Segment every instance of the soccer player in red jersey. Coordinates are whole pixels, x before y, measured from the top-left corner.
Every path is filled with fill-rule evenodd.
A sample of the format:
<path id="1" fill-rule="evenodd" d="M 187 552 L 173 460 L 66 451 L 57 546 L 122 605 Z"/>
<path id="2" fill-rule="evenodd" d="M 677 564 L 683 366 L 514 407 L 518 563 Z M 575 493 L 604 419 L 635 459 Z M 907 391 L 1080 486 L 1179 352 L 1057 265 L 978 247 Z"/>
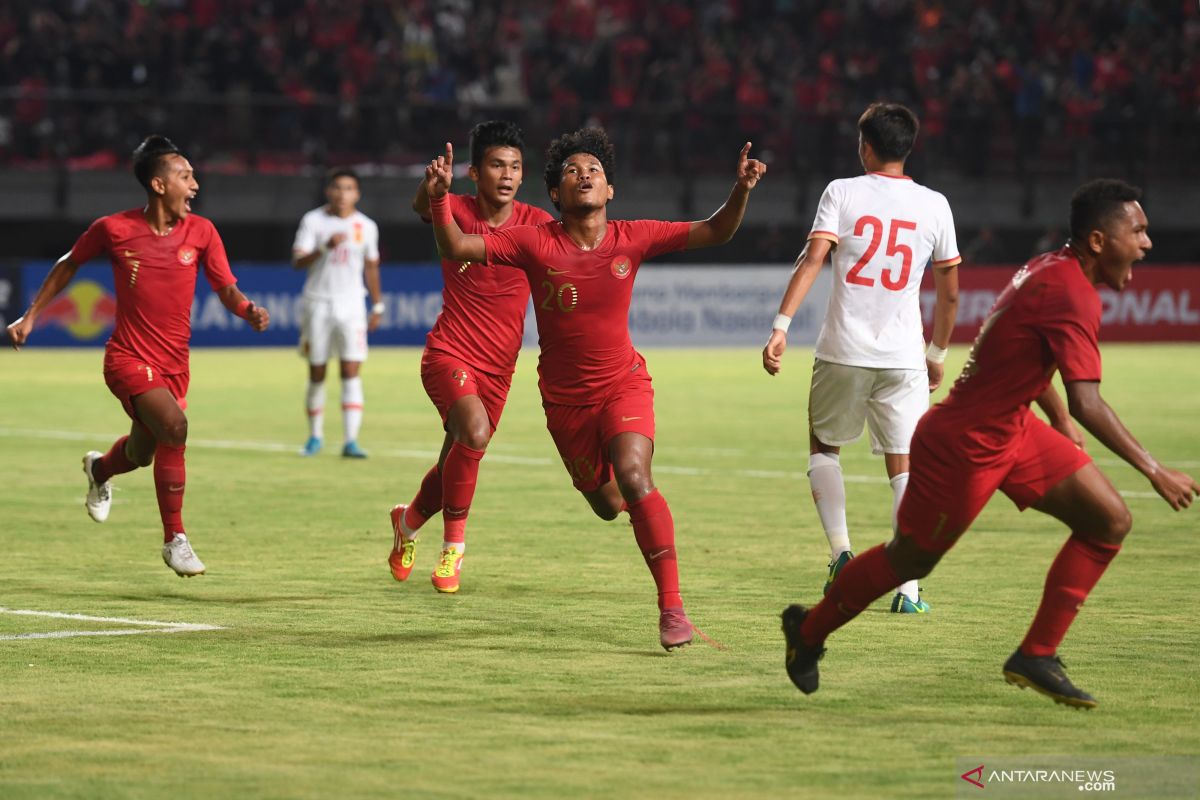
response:
<path id="1" fill-rule="evenodd" d="M 519 268 L 529 277 L 540 338 L 539 383 L 549 431 L 574 484 L 598 516 L 608 521 L 628 509 L 636 540 L 658 588 L 660 643 L 668 650 L 690 643 L 695 630 L 685 614 L 679 590 L 673 520 L 666 501 L 655 487 L 650 470 L 654 441 L 653 389 L 644 358 L 633 348 L 627 326 L 634 278 L 643 261 L 667 252 L 713 246 L 727 242 L 739 228 L 751 190 L 766 171 L 766 165 L 748 157 L 750 142 L 740 151 L 736 183 L 727 201 L 709 219 L 695 222 L 610 221 L 606 206 L 613 197 L 614 150 L 603 129 L 586 128 L 557 138 L 548 149 L 544 177 L 551 200 L 561 212 L 561 220 L 476 235 L 462 233 L 446 198 L 452 174 L 452 148 L 426 168 L 426 184 L 439 252 L 446 258 Z"/>
<path id="2" fill-rule="evenodd" d="M 817 690 L 824 639 L 901 581 L 926 576 L 969 526 L 998 488 L 1021 509 L 1031 507 L 1065 522 L 1072 533 L 1050 567 L 1040 605 L 1027 635 L 1002 668 L 1007 682 L 1034 689 L 1062 704 L 1092 709 L 1098 702 L 1070 682 L 1056 651 L 1084 601 L 1118 551 L 1132 524 L 1130 512 L 1111 482 L 1072 439 L 1077 437 L 1067 412 L 1103 444 L 1144 474 L 1156 491 L 1177 511 L 1190 505 L 1200 486 L 1193 477 L 1160 464 L 1139 444 L 1100 395 L 1101 363 L 1098 340 L 1102 306 L 1094 285 L 1103 284 L 1119 292 L 1130 281 L 1132 266 L 1152 247 L 1138 189 L 1118 180 L 1095 180 L 1079 188 L 1071 200 L 1069 243 L 1062 249 L 1040 255 L 1018 271 L 981 328 L 962 373 L 947 398 L 922 417 L 912 440 L 910 483 L 899 510 L 896 536 L 846 564 L 824 600 L 810 610 L 796 604 L 783 611 L 783 628 L 787 642 L 786 669 L 793 683 L 806 694 Z M 1056 368 L 1061 374 L 1068 400 L 1066 408 L 1050 384 Z M 1047 414 L 1049 426 L 1029 410 L 1035 400 Z"/>
<path id="3" fill-rule="evenodd" d="M 487 269 L 483 263 L 443 258 L 443 308 L 428 337 L 420 368 L 423 385 L 442 419 L 445 437 L 439 459 L 428 471 L 411 503 L 396 505 L 390 512 L 395 541 L 388 561 L 394 579 L 405 582 L 412 571 L 418 529 L 440 510 L 443 516 L 443 546 L 431 580 L 438 592 L 453 593 L 459 590 L 467 517 L 476 487 L 480 461 L 500 421 L 522 341 L 530 288 L 526 276 L 519 271 Z M 469 134 L 471 165 L 467 174 L 476 185 L 475 196 L 450 194 L 445 198 L 460 229 L 476 235 L 553 220 L 547 212 L 514 199 L 523 179 L 523 134 L 514 123 L 493 120 L 476 125 Z M 413 202 L 414 212 L 430 222 L 429 198 L 422 180 Z"/>
<path id="4" fill-rule="evenodd" d="M 227 309 L 246 320 L 257 331 L 265 330 L 270 319 L 267 310 L 252 303 L 238 289 L 218 233 L 210 220 L 191 213 L 190 204 L 199 188 L 190 163 L 170 140 L 157 135 L 146 138 L 133 153 L 134 174 L 147 192 L 147 205 L 97 219 L 50 271 L 26 313 L 7 327 L 14 348 L 20 349 L 34 329 L 39 312 L 68 285 L 81 265 L 104 252 L 112 262 L 117 303 L 115 328 L 105 348 L 104 378 L 132 421 L 130 434 L 117 440 L 105 454 L 93 450 L 82 458 L 89 486 L 86 504 L 89 515 L 98 523 L 107 519 L 111 503 L 111 477 L 152 464 L 158 503 L 164 530 L 163 561 L 181 577 L 202 574 L 206 568 L 195 554 L 184 531 L 182 505 L 185 484 L 186 396 L 189 380 L 190 317 L 198 271 L 202 267 L 210 284 Z"/>

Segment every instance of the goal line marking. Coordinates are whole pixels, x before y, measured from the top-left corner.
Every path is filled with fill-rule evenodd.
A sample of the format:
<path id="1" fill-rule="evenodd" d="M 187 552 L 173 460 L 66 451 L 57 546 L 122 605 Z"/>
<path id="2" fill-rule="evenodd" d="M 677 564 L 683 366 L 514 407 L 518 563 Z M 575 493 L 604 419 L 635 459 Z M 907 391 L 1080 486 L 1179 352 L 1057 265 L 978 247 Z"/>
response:
<path id="1" fill-rule="evenodd" d="M 98 622 L 138 626 L 130 629 L 104 630 L 77 630 L 13 634 L 0 634 L 0 640 L 49 639 L 88 636 L 111 636 L 222 630 L 223 626 L 203 624 L 132 619 L 128 618 L 95 616 L 60 612 L 54 612 L 0 607 L 0 614 L 74 620 L 86 622 Z"/>

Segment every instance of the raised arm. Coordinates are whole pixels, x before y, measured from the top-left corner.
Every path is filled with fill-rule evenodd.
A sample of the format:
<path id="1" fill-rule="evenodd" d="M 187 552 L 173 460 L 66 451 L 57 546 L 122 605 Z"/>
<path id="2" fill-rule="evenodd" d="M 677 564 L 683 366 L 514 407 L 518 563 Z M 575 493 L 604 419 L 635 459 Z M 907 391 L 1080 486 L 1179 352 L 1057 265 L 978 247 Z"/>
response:
<path id="1" fill-rule="evenodd" d="M 67 286 L 74 277 L 80 266 L 71 259 L 70 251 L 56 262 L 46 277 L 26 312 L 7 326 L 7 332 L 13 348 L 18 351 L 26 342 L 35 325 L 36 319 L 45 306 Z"/>
<path id="2" fill-rule="evenodd" d="M 266 308 L 255 304 L 245 296 L 234 283 L 224 287 L 217 292 L 219 298 L 223 305 L 232 313 L 246 320 L 256 332 L 261 332 L 267 329 L 269 322 L 269 313 Z"/>
<path id="3" fill-rule="evenodd" d="M 767 164 L 747 157 L 752 143 L 746 142 L 739 155 L 736 182 L 727 201 L 711 216 L 706 220 L 692 222 L 687 243 L 688 250 L 720 245 L 728 242 L 740 226 L 745 212 L 750 192 L 767 171 Z"/>
<path id="4" fill-rule="evenodd" d="M 779 312 L 773 324 L 769 340 L 763 351 L 763 368 L 771 375 L 779 374 L 781 367 L 781 360 L 787 344 L 787 330 L 792 318 L 802 303 L 832 248 L 832 242 L 826 238 L 814 237 L 808 241 L 804 249 L 796 260 L 793 273 L 780 304 Z"/>
<path id="5" fill-rule="evenodd" d="M 413 211 L 425 221 L 430 221 L 431 217 L 429 203 L 429 197 L 424 179 L 418 185 L 412 204 Z"/>
<path id="6" fill-rule="evenodd" d="M 956 265 L 945 267 L 932 267 L 936 296 L 931 346 L 927 352 L 926 362 L 930 392 L 934 391 L 941 385 L 944 375 L 944 360 L 957 315 L 958 293 L 958 278 Z"/>
<path id="7" fill-rule="evenodd" d="M 1155 490 L 1175 511 L 1188 507 L 1196 494 L 1200 492 L 1200 484 L 1191 476 L 1160 464 L 1131 434 L 1099 393 L 1099 383 L 1095 381 L 1074 381 L 1066 383 L 1066 392 L 1071 415 L 1105 446 L 1130 464 L 1147 478 Z"/>
<path id="8" fill-rule="evenodd" d="M 447 141 L 445 155 L 437 158 L 427 166 L 424 185 L 428 198 L 434 233 L 440 255 L 444 258 L 457 261 L 486 262 L 486 250 L 483 237 L 479 235 L 464 234 L 454 220 L 446 197 L 449 191 L 452 177 L 453 159 L 452 145 Z"/>

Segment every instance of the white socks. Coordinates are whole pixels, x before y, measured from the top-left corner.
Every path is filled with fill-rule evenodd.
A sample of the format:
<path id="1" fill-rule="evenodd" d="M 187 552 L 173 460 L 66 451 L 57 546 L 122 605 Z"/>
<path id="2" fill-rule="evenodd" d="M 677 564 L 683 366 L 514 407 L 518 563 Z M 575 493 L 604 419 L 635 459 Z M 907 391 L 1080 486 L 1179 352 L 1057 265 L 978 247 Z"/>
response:
<path id="1" fill-rule="evenodd" d="M 897 523 L 898 511 L 908 482 L 909 474 L 908 472 L 898 474 L 889 480 L 893 491 L 893 498 L 892 521 L 893 533 L 897 532 L 898 521 Z M 914 579 L 904 583 L 898 588 L 898 592 L 902 593 L 911 601 L 915 603 L 919 598 L 919 592 L 918 581 Z"/>
<path id="2" fill-rule="evenodd" d="M 308 412 L 310 428 L 310 436 L 321 439 L 323 435 L 324 403 L 324 382 L 315 382 L 309 381 L 306 396 L 306 407 Z"/>
<path id="3" fill-rule="evenodd" d="M 344 427 L 344 442 L 356 442 L 361 425 L 363 413 L 363 394 L 361 377 L 342 379 L 342 403 Z"/>
<path id="4" fill-rule="evenodd" d="M 835 454 L 821 453 L 810 454 L 808 472 L 813 498 L 825 533 L 830 545 L 831 559 L 835 559 L 842 553 L 851 549 L 846 516 L 846 505 L 845 492 L 839 456 Z"/>

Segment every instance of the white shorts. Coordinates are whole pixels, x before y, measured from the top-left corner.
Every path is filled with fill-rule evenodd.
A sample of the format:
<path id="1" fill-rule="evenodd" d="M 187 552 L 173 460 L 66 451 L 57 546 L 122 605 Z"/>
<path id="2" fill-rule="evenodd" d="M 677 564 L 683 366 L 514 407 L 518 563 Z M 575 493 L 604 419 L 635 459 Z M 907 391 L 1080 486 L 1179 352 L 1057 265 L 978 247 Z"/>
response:
<path id="1" fill-rule="evenodd" d="M 912 435 L 919 420 L 929 406 L 929 392 L 928 373 L 923 370 L 870 368 L 843 365 L 815 359 L 809 401 L 810 430 L 819 442 L 832 446 L 843 446 L 861 438 L 865 423 L 869 429 L 873 454 L 908 454 Z"/>
<path id="2" fill-rule="evenodd" d="M 338 354 L 342 362 L 364 362 L 367 357 L 367 317 L 365 305 L 360 297 L 353 302 L 345 300 L 330 300 L 305 298 L 301 332 L 300 349 L 311 365 L 325 365 L 333 355 Z"/>

